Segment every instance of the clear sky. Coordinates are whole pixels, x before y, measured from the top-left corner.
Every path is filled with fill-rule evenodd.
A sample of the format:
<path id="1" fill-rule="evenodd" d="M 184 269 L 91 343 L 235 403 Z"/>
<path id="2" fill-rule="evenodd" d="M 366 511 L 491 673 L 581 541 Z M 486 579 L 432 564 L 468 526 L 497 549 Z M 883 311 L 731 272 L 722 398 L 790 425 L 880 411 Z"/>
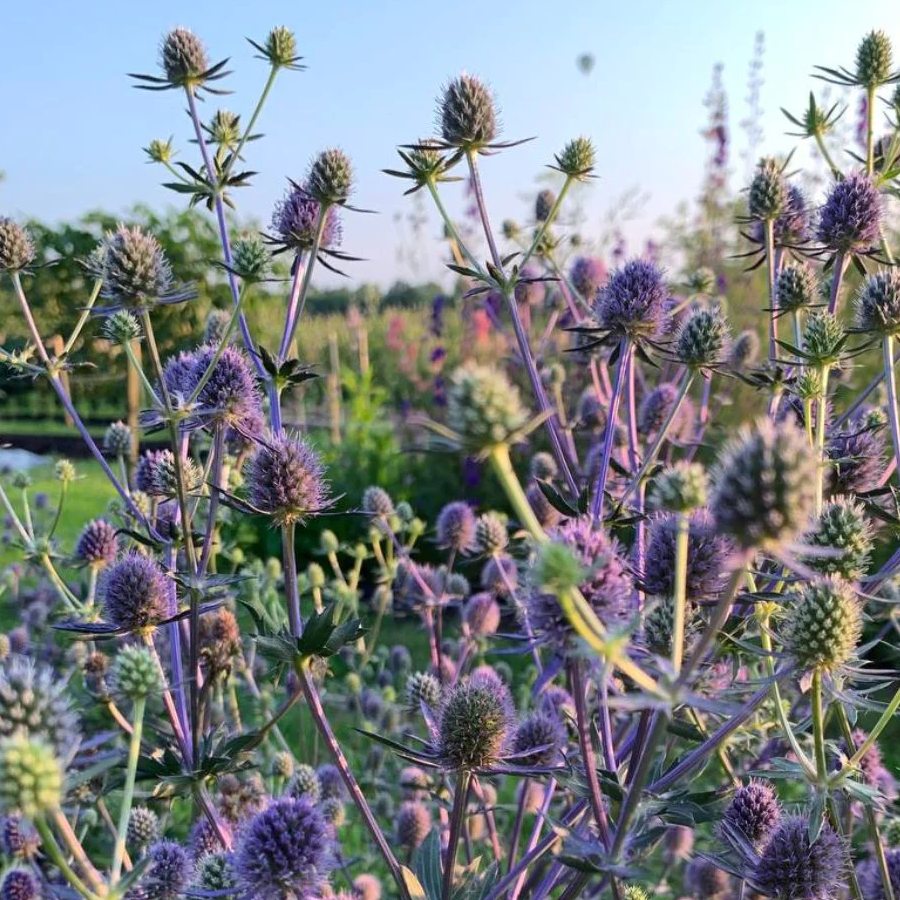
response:
<path id="1" fill-rule="evenodd" d="M 238 193 L 241 211 L 266 221 L 287 177 L 300 178 L 316 150 L 338 144 L 353 157 L 359 182 L 354 201 L 381 214 L 346 218 L 344 249 L 368 260 L 352 267 L 353 281 L 385 281 L 412 275 L 397 259 L 397 211 L 412 212 L 401 183 L 379 172 L 394 163 L 394 146 L 431 133 L 436 96 L 444 79 L 465 70 L 489 80 L 499 100 L 506 138 L 536 136 L 538 140 L 487 160 L 482 167 L 493 218 L 526 217 L 537 174 L 568 138 L 586 133 L 597 143 L 599 179 L 584 199 L 589 221 L 596 224 L 628 189 L 638 187 L 650 197 L 632 234 L 698 192 L 705 152 L 699 133 L 704 121 L 703 101 L 714 64 L 722 62 L 730 102 L 735 184 L 744 178 L 739 122 L 746 114 L 747 71 L 757 30 L 766 33 L 763 73 L 764 152 L 784 151 L 792 145 L 779 106 L 800 110 L 815 83 L 809 76 L 814 64 L 851 65 L 858 39 L 876 26 L 900 41 L 895 3 L 881 0 L 663 0 L 458 0 L 436 4 L 415 0 L 261 0 L 251 3 L 222 0 L 79 0 L 4 3 L 0 60 L 0 171 L 0 214 L 58 220 L 98 207 L 119 211 L 140 200 L 161 207 L 178 199 L 159 186 L 162 170 L 146 164 L 141 150 L 152 138 L 173 135 L 185 161 L 194 160 L 183 100 L 175 91 L 155 94 L 133 90 L 126 71 L 156 72 L 159 36 L 174 25 L 186 25 L 205 38 L 213 61 L 229 55 L 235 73 L 227 81 L 234 94 L 205 104 L 210 115 L 218 103 L 247 116 L 267 71 L 243 37 L 262 39 L 272 25 L 285 24 L 294 30 L 309 70 L 282 74 L 260 124 L 266 138 L 250 146 L 248 166 L 260 172 L 251 188 Z M 583 53 L 592 53 L 596 63 L 588 75 L 575 62 Z M 439 226 L 429 211 L 425 232 L 435 236 Z M 450 208 L 461 209 L 458 191 L 451 191 Z"/>

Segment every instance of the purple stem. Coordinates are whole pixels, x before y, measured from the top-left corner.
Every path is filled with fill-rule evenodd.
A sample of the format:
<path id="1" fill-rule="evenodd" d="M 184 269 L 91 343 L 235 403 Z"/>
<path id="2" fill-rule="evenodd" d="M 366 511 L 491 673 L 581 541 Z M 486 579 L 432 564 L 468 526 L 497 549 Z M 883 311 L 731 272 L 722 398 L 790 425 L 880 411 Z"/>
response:
<path id="1" fill-rule="evenodd" d="M 620 344 L 620 356 L 609 406 L 600 466 L 596 481 L 592 500 L 591 513 L 594 527 L 598 527 L 602 522 L 605 498 L 605 492 L 620 403 L 627 377 L 634 346 L 624 337 Z"/>
<path id="2" fill-rule="evenodd" d="M 828 310 L 829 314 L 835 314 L 839 298 L 842 282 L 849 260 L 845 255 L 843 251 L 838 251 L 834 257 L 833 270 L 833 275 L 829 299 Z"/>
<path id="3" fill-rule="evenodd" d="M 282 360 L 286 358 L 293 330 L 293 324 L 297 311 L 302 281 L 303 264 L 299 255 L 295 259 L 291 290 L 285 318 L 285 324 L 279 351 L 279 359 Z"/>
<path id="4" fill-rule="evenodd" d="M 214 204 L 224 259 L 227 269 L 226 273 L 234 304 L 238 304 L 240 295 L 235 275 L 231 270 L 233 266 L 233 259 L 221 193 L 217 189 L 214 195 Z M 185 91 L 187 97 L 190 116 L 210 185 L 215 177 L 215 170 L 208 150 L 197 110 L 193 88 L 187 87 Z M 239 313 L 239 324 L 244 344 L 260 378 L 268 381 L 266 372 L 256 352 L 243 309 Z"/>
<path id="5" fill-rule="evenodd" d="M 535 820 L 529 840 L 525 850 L 526 856 L 533 851 L 538 841 L 554 795 L 556 786 L 556 781 L 552 776 L 546 785 L 544 797 L 540 808 L 536 815 Z M 526 874 L 524 870 L 520 875 L 510 894 L 510 900 L 516 900 L 521 890 Z"/>
<path id="6" fill-rule="evenodd" d="M 550 414 L 546 420 L 547 431 L 555 457 L 573 497 L 577 497 L 579 493 L 577 482 L 572 473 L 564 445 L 559 434 L 559 423 L 556 411 L 547 398 L 518 309 L 518 305 L 512 292 L 505 290 L 504 295 L 509 309 L 520 354 L 541 414 Z M 494 265 L 498 270 L 503 271 L 502 259 L 498 252 L 488 216 L 475 155 L 470 152 L 467 156 L 477 206 Z"/>
<path id="7" fill-rule="evenodd" d="M 18 273 L 12 273 L 12 280 L 14 289 L 18 299 L 30 334 L 36 346 L 39 355 L 47 370 L 47 376 L 63 408 L 72 420 L 82 439 L 121 498 L 132 516 L 140 522 L 154 540 L 162 540 L 160 535 L 134 503 L 127 490 L 115 475 L 88 431 L 58 376 L 52 373 L 52 363 L 41 338 L 26 296 L 23 291 Z"/>
<path id="8" fill-rule="evenodd" d="M 753 715 L 757 707 L 770 695 L 771 687 L 767 685 L 753 695 L 736 715 L 729 719 L 679 762 L 647 787 L 650 793 L 660 793 L 673 786 L 698 766 L 703 763 L 722 741 L 737 729 Z M 786 671 L 776 676 L 779 680 L 790 673 Z"/>
<path id="9" fill-rule="evenodd" d="M 591 807 L 603 844 L 608 849 L 610 845 L 609 827 L 600 786 L 591 732 L 591 723 L 586 710 L 586 694 L 587 688 L 583 668 L 585 664 L 583 660 L 576 660 L 568 665 L 576 714 L 576 723 L 580 750 L 588 786 Z"/>

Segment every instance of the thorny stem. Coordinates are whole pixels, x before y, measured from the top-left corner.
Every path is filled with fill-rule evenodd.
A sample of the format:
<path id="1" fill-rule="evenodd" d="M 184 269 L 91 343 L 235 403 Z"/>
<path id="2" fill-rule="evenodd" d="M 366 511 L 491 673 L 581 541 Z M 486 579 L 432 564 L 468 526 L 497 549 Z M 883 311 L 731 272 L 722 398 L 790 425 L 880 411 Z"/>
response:
<path id="1" fill-rule="evenodd" d="M 217 187 L 214 196 L 214 203 L 220 239 L 222 246 L 224 259 L 227 269 L 226 273 L 234 304 L 238 304 L 240 295 L 236 277 L 233 272 L 233 259 L 221 192 Z M 188 103 L 189 111 L 198 144 L 210 184 L 212 184 L 215 177 L 215 171 L 204 136 L 196 104 L 195 92 L 193 86 L 186 86 L 185 91 Z M 239 315 L 239 323 L 243 341 L 248 354 L 252 359 L 258 375 L 264 381 L 270 381 L 259 357 L 255 350 L 252 338 L 246 318 L 242 311 Z"/>
<path id="2" fill-rule="evenodd" d="M 874 811 L 869 804 L 864 804 L 864 812 L 867 826 L 873 846 L 874 854 L 879 868 L 885 900 L 895 900 L 894 893 L 887 861 L 877 819 Z M 835 713 L 842 730 L 848 751 L 855 747 L 855 742 L 846 711 L 840 702 L 833 702 L 830 707 Z"/>
<path id="3" fill-rule="evenodd" d="M 591 507 L 591 513 L 594 526 L 597 527 L 602 523 L 606 488 L 618 416 L 618 411 L 627 377 L 627 371 L 630 366 L 634 350 L 633 344 L 624 337 L 620 345 L 619 358 L 615 379 L 607 413 L 607 420 L 600 464 L 595 484 Z"/>
<path id="4" fill-rule="evenodd" d="M 159 535 L 135 505 L 126 487 L 119 481 L 81 419 L 49 357 L 33 317 L 28 301 L 21 284 L 20 273 L 12 272 L 11 278 L 16 296 L 19 301 L 29 332 L 44 365 L 48 379 L 61 404 L 74 423 L 82 439 L 110 482 L 125 504 L 131 515 L 146 528 L 151 536 L 158 539 Z"/>
<path id="5" fill-rule="evenodd" d="M 559 422 L 557 414 L 548 399 L 530 347 L 527 333 L 522 323 L 513 289 L 507 286 L 503 290 L 513 326 L 520 355 L 541 413 L 549 413 L 546 423 L 548 436 L 557 462 L 573 497 L 578 497 L 578 486 L 570 467 L 568 455 L 559 434 Z M 490 250 L 493 264 L 501 274 L 503 270 L 503 263 L 498 251 L 488 216 L 475 153 L 469 150 L 467 156 L 476 203 Z"/>
<path id="6" fill-rule="evenodd" d="M 767 267 L 767 284 L 770 310 L 769 319 L 769 360 L 773 362 L 778 359 L 778 319 L 776 305 L 775 278 L 776 280 L 774 237 L 774 219 L 766 219 L 764 222 L 766 263 Z"/>
<path id="7" fill-rule="evenodd" d="M 37 816 L 33 823 L 42 839 L 42 849 L 50 858 L 72 887 L 87 900 L 97 900 L 103 895 L 98 891 L 92 890 L 82 881 L 69 864 L 44 816 Z M 102 884 L 98 886 L 102 891 Z"/>
<path id="8" fill-rule="evenodd" d="M 471 773 L 464 769 L 458 772 L 450 818 L 450 830 L 444 863 L 442 883 L 442 900 L 450 900 L 453 886 L 455 863 L 459 839 L 461 835 L 471 780 Z"/>
<path id="9" fill-rule="evenodd" d="M 400 867 L 352 772 L 345 756 L 331 728 L 314 684 L 305 664 L 299 664 L 297 670 L 301 689 L 318 730 L 326 744 L 331 754 L 348 790 L 370 833 L 375 841 L 388 868 L 397 885 L 402 900 L 412 900 Z"/>
<path id="10" fill-rule="evenodd" d="M 569 672 L 572 685 L 572 694 L 575 707 L 578 738 L 584 772 L 587 782 L 591 809 L 605 847 L 610 847 L 610 832 L 597 771 L 597 766 L 591 732 L 591 721 L 586 708 L 586 694 L 587 688 L 584 676 L 584 660 L 576 660 L 569 664 Z"/>
<path id="11" fill-rule="evenodd" d="M 676 519 L 674 584 L 673 601 L 674 606 L 673 611 L 672 659 L 674 673 L 677 677 L 681 671 L 683 656 L 687 600 L 686 591 L 686 583 L 689 543 L 689 520 L 685 512 L 679 512 Z"/>
<path id="12" fill-rule="evenodd" d="M 530 505 L 513 468 L 509 453 L 509 447 L 505 444 L 497 444 L 492 447 L 488 458 L 506 496 L 521 524 L 537 542 L 546 540 L 546 536 L 535 514 Z"/>
<path id="13" fill-rule="evenodd" d="M 829 297 L 828 312 L 831 314 L 836 314 L 843 278 L 850 260 L 843 251 L 838 251 L 835 255 L 833 262 L 832 273 L 832 280 Z"/>
<path id="14" fill-rule="evenodd" d="M 326 224 L 329 206 L 325 204 L 320 205 L 312 246 L 308 252 L 308 259 L 304 269 L 300 287 L 296 311 L 291 319 L 286 324 L 279 353 L 279 362 L 283 362 L 299 322 L 303 313 L 312 275 Z"/>
<path id="15" fill-rule="evenodd" d="M 653 444 L 646 454 L 642 465 L 629 484 L 622 495 L 621 502 L 626 501 L 640 484 L 655 461 L 676 417 L 693 382 L 695 373 L 691 370 L 687 370 L 684 374 L 674 403 L 654 440 Z"/>

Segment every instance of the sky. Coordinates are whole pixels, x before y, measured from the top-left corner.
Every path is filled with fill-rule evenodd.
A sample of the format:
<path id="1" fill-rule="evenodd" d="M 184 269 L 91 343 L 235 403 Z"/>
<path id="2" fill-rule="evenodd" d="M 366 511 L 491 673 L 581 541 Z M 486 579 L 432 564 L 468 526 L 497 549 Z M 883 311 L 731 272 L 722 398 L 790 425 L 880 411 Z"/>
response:
<path id="1" fill-rule="evenodd" d="M 884 28 L 894 39 L 895 4 L 880 0 L 853 3 L 851 18 L 846 0 L 617 0 L 543 0 L 456 0 L 450 3 L 424 3 L 419 0 L 259 0 L 253 4 L 224 0 L 157 0 L 143 3 L 106 0 L 45 0 L 41 3 L 7 3 L 3 11 L 4 46 L 0 59 L 0 172 L 0 214 L 60 221 L 99 207 L 119 214 L 138 201 L 162 208 L 180 200 L 160 186 L 165 172 L 147 163 L 142 150 L 151 139 L 173 137 L 181 160 L 197 161 L 181 94 L 134 91 L 126 72 L 156 73 L 159 38 L 173 26 L 188 26 L 205 40 L 212 60 L 231 57 L 230 96 L 206 102 L 207 118 L 220 105 L 248 117 L 267 72 L 244 37 L 261 40 L 274 24 L 293 28 L 308 70 L 281 73 L 259 124 L 265 138 L 249 145 L 247 165 L 260 173 L 237 197 L 240 214 L 267 222 L 288 178 L 302 178 L 315 152 L 339 145 L 353 158 L 357 184 L 353 201 L 380 214 L 344 216 L 344 250 L 367 260 L 351 265 L 351 283 L 414 280 L 440 274 L 439 223 L 427 205 L 416 269 L 398 256 L 398 248 L 410 246 L 409 227 L 397 218 L 418 211 L 402 193 L 407 185 L 380 172 L 396 164 L 395 147 L 432 133 L 436 97 L 446 79 L 466 70 L 487 80 L 497 95 L 505 139 L 537 138 L 483 161 L 482 171 L 491 217 L 527 219 L 543 168 L 571 137 L 587 134 L 597 146 L 597 179 L 582 198 L 587 233 L 598 233 L 629 191 L 645 197 L 638 215 L 624 227 L 633 246 L 652 236 L 658 219 L 699 192 L 706 150 L 700 133 L 706 117 L 703 102 L 715 63 L 723 63 L 733 141 L 731 166 L 735 186 L 743 183 L 747 164 L 740 156 L 748 73 L 756 32 L 764 32 L 761 153 L 787 152 L 795 143 L 779 107 L 801 112 L 811 88 L 823 90 L 810 76 L 815 64 L 852 66 L 858 39 L 871 28 Z M 459 186 L 449 185 L 446 203 L 458 215 L 465 206 Z M 594 67 L 586 74 L 576 62 L 583 53 L 593 56 Z"/>

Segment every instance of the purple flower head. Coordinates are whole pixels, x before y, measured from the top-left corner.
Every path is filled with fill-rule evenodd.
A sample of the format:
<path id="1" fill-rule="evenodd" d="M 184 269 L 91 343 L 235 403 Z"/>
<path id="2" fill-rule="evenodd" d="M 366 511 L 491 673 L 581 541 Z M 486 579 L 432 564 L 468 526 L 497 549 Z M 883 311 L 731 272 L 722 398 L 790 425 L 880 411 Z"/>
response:
<path id="1" fill-rule="evenodd" d="M 154 560 L 133 550 L 105 571 L 101 586 L 104 615 L 107 621 L 125 631 L 142 633 L 151 631 L 158 623 L 169 615 L 169 582 L 164 572 Z"/>
<path id="2" fill-rule="evenodd" d="M 263 811 L 257 814 L 239 833 L 234 862 L 239 884 L 248 896 L 261 900 L 283 900 L 289 896 L 299 900 L 313 900 L 320 897 L 320 892 L 336 862 L 331 828 L 318 808 L 304 797 L 298 799 L 282 798 L 274 801 Z"/>
<path id="3" fill-rule="evenodd" d="M 324 467 L 317 453 L 300 436 L 285 434 L 269 438 L 266 443 L 260 444 L 248 463 L 246 476 L 251 504 L 260 511 L 271 516 L 276 525 L 291 524 L 320 512 L 328 503 L 328 490 Z"/>
<path id="4" fill-rule="evenodd" d="M 783 900 L 830 900 L 845 882 L 846 852 L 841 840 L 827 823 L 823 825 L 816 842 L 810 842 L 808 821 L 801 817 L 790 817 L 783 820 L 773 833 L 757 863 L 750 879 L 753 886 L 765 895 Z"/>
<path id="5" fill-rule="evenodd" d="M 774 242 L 776 247 L 796 246 L 804 243 L 810 237 L 811 223 L 811 211 L 806 197 L 801 188 L 795 185 L 788 185 L 784 204 L 781 211 L 774 222 Z M 754 221 L 750 227 L 750 236 L 756 243 L 763 244 L 765 240 L 765 227 L 762 222 Z"/>
<path id="6" fill-rule="evenodd" d="M 398 844 L 405 850 L 409 852 L 419 847 L 428 835 L 431 829 L 432 819 L 430 811 L 424 803 L 418 800 L 411 800 L 402 802 L 397 813 L 396 822 L 396 836 Z"/>
<path id="7" fill-rule="evenodd" d="M 455 683 L 445 694 L 439 715 L 437 749 L 442 762 L 447 768 L 469 770 L 487 768 L 498 762 L 506 749 L 514 719 L 514 707 L 508 687 L 496 673 L 477 670 L 472 675 Z"/>
<path id="8" fill-rule="evenodd" d="M 880 868 L 877 859 L 870 858 L 857 865 L 857 877 L 862 897 L 866 900 L 886 900 Z M 889 879 L 895 898 L 900 894 L 900 848 L 886 849 L 885 855 Z"/>
<path id="9" fill-rule="evenodd" d="M 865 252 L 874 246 L 879 239 L 882 214 L 882 203 L 880 194 L 870 178 L 862 173 L 854 173 L 835 183 L 820 212 L 816 235 L 819 241 L 829 249 L 844 252 Z"/>
<path id="10" fill-rule="evenodd" d="M 607 279 L 608 273 L 605 265 L 598 257 L 577 257 L 570 271 L 570 280 L 577 291 L 588 303 L 592 303 L 598 290 Z"/>
<path id="11" fill-rule="evenodd" d="M 846 426 L 847 430 L 834 436 L 826 449 L 832 464 L 830 468 L 830 490 L 835 494 L 861 493 L 878 488 L 885 469 L 885 454 L 886 442 L 883 428 L 870 426 L 861 416 L 854 419 Z"/>
<path id="12" fill-rule="evenodd" d="M 566 545 L 585 569 L 586 574 L 580 588 L 585 599 L 606 626 L 622 625 L 631 613 L 632 605 L 633 583 L 622 555 L 621 545 L 602 530 L 593 528 L 589 519 L 570 520 L 550 534 L 551 538 Z M 526 602 L 530 623 L 537 636 L 551 642 L 557 650 L 563 651 L 575 637 L 575 631 L 563 611 L 556 596 L 535 589 L 530 591 Z"/>
<path id="13" fill-rule="evenodd" d="M 545 282 L 538 280 L 533 280 L 540 278 L 540 272 L 532 266 L 525 266 L 520 272 L 514 291 L 515 299 L 520 305 L 538 306 L 544 299 L 546 294 Z"/>
<path id="14" fill-rule="evenodd" d="M 558 685 L 549 685 L 538 697 L 538 709 L 545 714 L 554 716 L 564 722 L 566 717 L 575 718 L 575 707 L 574 700 L 566 689 Z"/>
<path id="15" fill-rule="evenodd" d="M 613 273 L 597 294 L 595 305 L 595 314 L 601 328 L 619 338 L 637 340 L 658 338 L 663 328 L 663 320 L 668 293 L 661 270 L 653 263 L 638 259 L 629 262 Z"/>
<path id="16" fill-rule="evenodd" d="M 514 732 L 511 749 L 516 764 L 524 766 L 550 766 L 556 762 L 566 739 L 565 729 L 559 717 L 539 710 L 529 714 L 523 718 Z"/>
<path id="17" fill-rule="evenodd" d="M 96 519 L 89 522 L 82 531 L 78 539 L 75 550 L 75 555 L 77 559 L 93 567 L 101 568 L 112 563 L 117 555 L 118 545 L 116 530 L 111 524 L 102 519 Z"/>
<path id="18" fill-rule="evenodd" d="M 311 249 L 313 245 L 319 216 L 320 204 L 308 191 L 305 186 L 293 184 L 282 200 L 277 203 L 273 214 L 272 225 L 278 243 L 298 255 Z M 330 206 L 325 215 L 325 220 L 319 246 L 324 249 L 334 248 L 340 245 L 342 235 L 340 222 L 335 206 Z"/>
<path id="19" fill-rule="evenodd" d="M 491 557 L 485 564 L 481 573 L 481 585 L 485 590 L 500 596 L 504 596 L 516 588 L 518 581 L 518 570 L 514 559 L 506 555 L 502 554 Z"/>
<path id="20" fill-rule="evenodd" d="M 439 513 L 436 524 L 436 537 L 438 545 L 458 553 L 467 553 L 474 549 L 475 544 L 476 522 L 475 513 L 466 501 L 456 501 L 445 505 Z"/>
<path id="21" fill-rule="evenodd" d="M 332 798 L 344 800 L 348 797 L 346 786 L 338 768 L 334 765 L 330 763 L 326 763 L 319 766 L 316 771 L 320 786 L 321 794 L 322 798 Z"/>
<path id="22" fill-rule="evenodd" d="M 472 595 L 466 603 L 463 610 L 463 619 L 467 628 L 472 635 L 480 637 L 495 633 L 499 627 L 501 618 L 500 607 L 491 592 L 480 592 Z"/>
<path id="23" fill-rule="evenodd" d="M 638 410 L 637 423 L 639 431 L 644 437 L 658 434 L 674 408 L 680 390 L 674 383 L 665 381 L 659 384 L 644 396 Z M 685 397 L 670 428 L 669 437 L 676 437 L 684 433 L 693 421 L 693 406 Z"/>
<path id="24" fill-rule="evenodd" d="M 189 858 L 183 847 L 174 841 L 160 840 L 153 844 L 148 851 L 149 863 L 146 874 L 140 886 L 147 891 L 147 895 L 155 900 L 176 900 L 184 895 L 184 890 L 190 879 L 191 867 Z"/>
<path id="25" fill-rule="evenodd" d="M 780 820 L 781 811 L 777 796 L 773 788 L 767 781 L 751 780 L 747 785 L 743 785 L 737 789 L 723 816 L 724 821 L 739 830 L 753 845 L 760 847 L 764 845 Z"/>
<path id="26" fill-rule="evenodd" d="M 0 884 L 0 900 L 38 900 L 41 896 L 41 886 L 33 870 L 19 867 L 8 870 Z"/>
<path id="27" fill-rule="evenodd" d="M 690 516 L 689 525 L 688 552 L 686 591 L 688 599 L 699 601 L 715 595 L 720 589 L 723 575 L 727 570 L 729 557 L 733 548 L 728 538 L 717 531 L 710 513 L 706 510 L 699 510 Z M 672 515 L 658 515 L 650 521 L 641 583 L 648 593 L 661 596 L 670 596 L 674 588 L 676 518 Z"/>
<path id="28" fill-rule="evenodd" d="M 729 878 L 727 873 L 718 867 L 710 860 L 700 857 L 695 857 L 690 863 L 685 872 L 685 885 L 697 900 L 717 900 L 724 895 L 729 886 Z"/>
<path id="29" fill-rule="evenodd" d="M 200 391 L 198 401 L 203 412 L 216 422 L 228 424 L 242 424 L 260 417 L 262 400 L 257 383 L 245 354 L 235 346 L 226 346 L 217 360 L 208 379 Z M 198 384 L 215 356 L 218 348 L 208 344 L 196 351 L 193 376 Z"/>
<path id="30" fill-rule="evenodd" d="M 183 351 L 168 358 L 163 368 L 163 382 L 171 397 L 183 400 L 187 399 L 193 391 L 197 382 L 195 375 L 196 351 Z"/>
<path id="31" fill-rule="evenodd" d="M 876 788 L 880 786 L 885 769 L 877 743 L 873 743 L 860 760 L 858 766 L 862 780 L 868 785 Z M 852 732 L 853 746 L 848 746 L 845 740 L 842 749 L 848 757 L 853 755 L 865 741 L 868 736 L 863 730 L 857 729 Z"/>

